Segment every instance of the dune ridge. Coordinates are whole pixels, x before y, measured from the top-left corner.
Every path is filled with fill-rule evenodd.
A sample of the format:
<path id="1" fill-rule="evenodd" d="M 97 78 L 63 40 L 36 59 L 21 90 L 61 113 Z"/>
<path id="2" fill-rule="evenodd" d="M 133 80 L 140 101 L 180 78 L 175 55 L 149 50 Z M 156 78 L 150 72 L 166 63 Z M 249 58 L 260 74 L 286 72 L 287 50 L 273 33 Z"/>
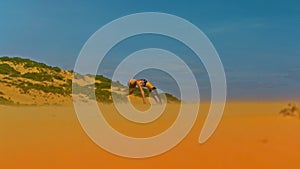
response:
<path id="1" fill-rule="evenodd" d="M 112 94 L 115 94 L 117 100 L 125 102 L 128 101 L 127 94 L 127 87 L 117 82 L 113 82 L 108 78 L 101 75 L 83 75 L 75 74 L 76 81 L 72 83 L 74 72 L 72 71 L 64 70 L 58 67 L 49 66 L 43 63 L 17 57 L 12 57 L 4 56 L 0 58 L 0 104 L 8 104 L 13 105 L 17 104 L 26 105 L 51 105 L 58 104 L 63 105 L 72 103 L 72 94 L 79 95 L 85 99 L 95 99 L 99 102 L 112 103 Z M 166 93 L 165 94 L 169 102 L 170 101 L 178 102 L 178 99 L 170 94 Z M 141 97 L 139 92 L 136 89 L 132 98 L 137 97 Z M 148 97 L 148 91 L 145 89 L 146 96 Z M 72 93 L 72 89 L 75 89 L 76 93 Z M 87 90 L 92 87 L 94 91 Z"/>

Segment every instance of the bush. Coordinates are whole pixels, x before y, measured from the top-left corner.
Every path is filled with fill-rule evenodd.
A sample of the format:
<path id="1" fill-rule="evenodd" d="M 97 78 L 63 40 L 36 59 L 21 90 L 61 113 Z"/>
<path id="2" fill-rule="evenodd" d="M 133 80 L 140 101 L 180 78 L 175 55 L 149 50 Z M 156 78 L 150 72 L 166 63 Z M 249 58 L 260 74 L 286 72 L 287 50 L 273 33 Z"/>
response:
<path id="1" fill-rule="evenodd" d="M 95 83 L 95 87 L 98 89 L 109 89 L 111 87 L 111 83 L 109 82 L 103 82 L 99 83 Z"/>
<path id="2" fill-rule="evenodd" d="M 30 90 L 34 89 L 40 91 L 42 91 L 46 93 L 51 93 L 55 94 L 68 95 L 70 94 L 70 90 L 65 90 L 64 88 L 51 85 L 50 86 L 38 84 L 34 84 L 29 82 L 22 82 L 16 85 L 16 86 L 21 89 L 24 93 L 26 93 Z"/>
<path id="3" fill-rule="evenodd" d="M 51 70 L 56 71 L 54 72 L 60 73 L 61 71 L 62 70 L 58 67 L 51 67 Z"/>
<path id="4" fill-rule="evenodd" d="M 43 63 L 38 62 L 30 60 L 31 59 L 26 59 L 18 57 L 13 57 L 11 58 L 7 56 L 5 56 L 0 58 L 0 61 L 8 61 L 14 63 L 15 65 L 18 64 L 24 64 L 24 68 L 35 68 L 33 67 L 40 68 L 49 69 L 54 71 L 57 72 L 61 72 L 61 69 L 57 67 L 55 67 L 49 66 Z"/>
<path id="5" fill-rule="evenodd" d="M 21 77 L 34 80 L 37 81 L 48 81 L 52 82 L 53 80 L 51 75 L 44 72 L 38 73 L 28 73 L 30 72 L 26 73 L 22 75 L 21 76 Z"/>
<path id="6" fill-rule="evenodd" d="M 112 86 L 115 87 L 121 88 L 125 88 L 125 86 L 124 86 L 118 81 L 116 82 L 112 82 Z"/>
<path id="7" fill-rule="evenodd" d="M 0 61 L 10 61 L 12 59 L 7 56 L 2 56 L 4 57 L 0 57 Z"/>
<path id="8" fill-rule="evenodd" d="M 170 94 L 166 93 L 164 93 L 168 101 L 179 102 L 181 101 L 176 97 Z"/>
<path id="9" fill-rule="evenodd" d="M 104 102 L 108 103 L 112 102 L 111 97 L 111 92 L 104 90 L 96 90 L 95 93 L 96 96 L 96 100 L 100 102 Z"/>
<path id="10" fill-rule="evenodd" d="M 107 82 L 105 83 L 111 83 L 112 81 L 108 78 L 107 78 L 102 75 L 96 75 L 95 80 L 99 80 L 103 83 Z"/>
<path id="11" fill-rule="evenodd" d="M 91 90 L 92 85 L 81 86 L 75 83 L 74 83 L 72 87 L 73 89 L 73 93 L 76 94 L 83 94 L 87 96 L 92 99 L 93 99 L 92 97 L 94 90 Z"/>
<path id="12" fill-rule="evenodd" d="M 53 75 L 53 79 L 54 78 L 58 80 L 63 80 L 63 76 L 59 75 Z"/>
<path id="13" fill-rule="evenodd" d="M 9 65 L 5 63 L 4 64 L 0 64 L 0 74 L 10 75 L 14 75 L 19 76 L 20 72 L 16 71 L 14 68 Z"/>
<path id="14" fill-rule="evenodd" d="M 1 96 L 0 97 L 0 104 L 14 104 L 14 102 L 5 98 Z"/>
<path id="15" fill-rule="evenodd" d="M 130 89 L 132 90 L 132 94 L 136 96 L 142 97 L 140 90 L 137 88 L 132 88 L 134 89 Z M 148 90 L 143 88 L 144 93 L 145 97 L 149 97 L 149 91 Z"/>
<path id="16" fill-rule="evenodd" d="M 13 79 L 9 77 L 5 77 L 2 79 L 11 80 Z"/>

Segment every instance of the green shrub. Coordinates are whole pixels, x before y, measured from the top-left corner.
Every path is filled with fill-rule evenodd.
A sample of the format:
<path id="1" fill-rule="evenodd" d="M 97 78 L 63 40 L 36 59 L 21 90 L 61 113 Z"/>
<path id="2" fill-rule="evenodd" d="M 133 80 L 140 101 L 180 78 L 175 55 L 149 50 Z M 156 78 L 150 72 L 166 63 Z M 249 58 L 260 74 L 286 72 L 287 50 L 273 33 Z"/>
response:
<path id="1" fill-rule="evenodd" d="M 55 67 L 49 66 L 43 63 L 38 62 L 30 60 L 31 59 L 26 59 L 18 57 L 11 57 L 13 58 L 6 56 L 2 56 L 4 57 L 0 57 L 0 61 L 8 61 L 14 63 L 15 65 L 18 64 L 24 64 L 24 68 L 35 68 L 33 67 L 40 68 L 49 69 L 54 71 L 57 72 L 61 72 L 61 69 L 57 67 Z"/>
<path id="2" fill-rule="evenodd" d="M 102 75 L 96 75 L 95 80 L 99 80 L 104 83 L 106 82 L 107 83 L 111 83 L 112 81 L 108 78 L 107 78 Z"/>
<path id="3" fill-rule="evenodd" d="M 2 62 L 6 61 L 9 61 L 13 58 L 11 58 L 7 56 L 2 56 L 4 57 L 0 57 L 0 61 L 4 61 Z"/>
<path id="4" fill-rule="evenodd" d="M 51 70 L 56 71 L 54 72 L 60 73 L 61 71 L 62 70 L 58 67 L 51 67 Z"/>
<path id="5" fill-rule="evenodd" d="M 72 82 L 71 84 L 69 83 L 63 83 L 65 84 L 61 84 L 60 86 L 66 88 L 72 88 Z"/>
<path id="6" fill-rule="evenodd" d="M 24 67 L 25 68 L 50 68 L 50 67 L 43 63 L 40 63 L 32 61 L 28 59 L 29 60 L 25 62 Z"/>
<path id="7" fill-rule="evenodd" d="M 19 76 L 20 72 L 16 71 L 14 68 L 9 65 L 5 63 L 1 64 L 0 65 L 0 74 L 10 75 L 14 75 Z"/>
<path id="8" fill-rule="evenodd" d="M 125 86 L 124 86 L 118 81 L 116 82 L 112 82 L 112 86 L 115 87 L 121 88 L 125 88 Z"/>
<path id="9" fill-rule="evenodd" d="M 132 90 L 132 94 L 136 96 L 142 97 L 140 90 L 137 88 L 132 88 L 134 89 L 130 89 Z M 149 97 L 149 91 L 148 90 L 143 88 L 144 93 L 145 97 Z"/>
<path id="10" fill-rule="evenodd" d="M 5 98 L 1 96 L 0 97 L 0 104 L 14 104 L 14 102 Z"/>
<path id="11" fill-rule="evenodd" d="M 108 103 L 112 102 L 111 97 L 111 92 L 104 90 L 96 90 L 95 92 L 96 100 L 100 102 L 103 102 Z"/>
<path id="12" fill-rule="evenodd" d="M 74 79 L 83 79 L 84 77 L 84 76 L 78 73 L 74 73 L 74 75 L 73 73 Z"/>
<path id="13" fill-rule="evenodd" d="M 13 79 L 9 77 L 5 77 L 2 79 L 11 80 Z"/>
<path id="14" fill-rule="evenodd" d="M 53 79 L 54 78 L 58 80 L 63 80 L 63 76 L 59 75 L 53 75 Z"/>
<path id="15" fill-rule="evenodd" d="M 75 83 L 72 85 L 73 91 L 73 93 L 76 94 L 83 94 L 91 98 L 92 98 L 92 96 L 94 92 L 94 90 L 91 90 L 92 85 L 81 86 Z"/>
<path id="16" fill-rule="evenodd" d="M 176 97 L 168 93 L 164 93 L 168 101 L 179 102 L 181 101 Z"/>
<path id="17" fill-rule="evenodd" d="M 68 95 L 70 94 L 70 90 L 65 90 L 64 88 L 51 85 L 50 86 L 38 84 L 34 84 L 29 82 L 22 82 L 16 85 L 16 86 L 21 89 L 24 93 L 27 93 L 29 90 L 34 89 L 40 91 L 42 91 L 46 93 L 51 93 L 55 94 Z"/>
<path id="18" fill-rule="evenodd" d="M 30 73 L 29 71 L 28 73 L 26 73 L 22 75 L 21 76 L 21 77 L 34 80 L 37 81 L 48 81 L 52 82 L 53 80 L 51 75 L 44 72 L 37 73 L 33 72 Z"/>
<path id="19" fill-rule="evenodd" d="M 109 82 L 103 82 L 99 83 L 95 83 L 95 87 L 98 89 L 110 89 L 111 85 L 111 83 Z"/>

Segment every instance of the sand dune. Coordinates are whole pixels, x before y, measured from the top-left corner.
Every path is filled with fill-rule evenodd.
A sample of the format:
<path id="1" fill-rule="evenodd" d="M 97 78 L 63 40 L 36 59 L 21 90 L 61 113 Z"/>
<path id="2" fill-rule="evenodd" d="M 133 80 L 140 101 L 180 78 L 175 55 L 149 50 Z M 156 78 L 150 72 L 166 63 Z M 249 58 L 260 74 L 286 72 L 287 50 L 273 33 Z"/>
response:
<path id="1" fill-rule="evenodd" d="M 72 105 L 56 106 L 0 106 L 0 168 L 52 168 L 107 168 L 141 168 L 145 169 L 162 168 L 198 168 L 221 169 L 233 169 L 238 168 L 251 169 L 255 168 L 262 169 L 300 168 L 299 156 L 300 142 L 300 120 L 296 117 L 279 115 L 279 111 L 288 104 L 285 102 L 229 102 L 226 107 L 223 118 L 218 128 L 212 137 L 205 144 L 198 144 L 197 140 L 202 127 L 209 104 L 205 103 L 201 104 L 200 113 L 195 125 L 190 133 L 181 143 L 171 150 L 161 155 L 155 157 L 143 159 L 131 159 L 119 157 L 104 151 L 91 141 L 82 129 L 77 119 Z M 176 117 L 176 112 L 178 108 L 178 104 L 172 104 L 168 105 L 164 115 L 154 123 L 143 126 L 138 126 L 138 124 L 125 123 L 126 127 L 119 121 L 125 121 L 112 109 L 111 104 L 99 105 L 103 111 L 107 113 L 107 117 L 111 124 L 118 130 L 132 136 L 143 137 L 154 135 L 162 131 L 170 125 Z"/>

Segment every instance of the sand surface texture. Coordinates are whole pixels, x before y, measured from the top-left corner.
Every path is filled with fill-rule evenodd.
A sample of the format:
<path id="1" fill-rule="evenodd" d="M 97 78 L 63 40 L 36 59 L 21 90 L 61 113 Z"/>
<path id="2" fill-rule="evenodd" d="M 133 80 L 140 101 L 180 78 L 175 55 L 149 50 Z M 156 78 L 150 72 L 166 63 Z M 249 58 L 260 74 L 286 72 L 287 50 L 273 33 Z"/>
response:
<path id="1" fill-rule="evenodd" d="M 286 168 L 291 169 L 300 167 L 299 157 L 300 153 L 300 119 L 296 116 L 284 116 L 279 114 L 280 110 L 287 106 L 287 102 L 228 102 L 222 120 L 213 136 L 203 144 L 198 144 L 198 138 L 209 107 L 209 103 L 202 103 L 196 123 L 186 138 L 172 150 L 158 156 L 142 159 L 132 159 L 120 157 L 109 153 L 100 148 L 86 135 L 77 119 L 73 105 L 55 106 L 0 106 L 0 168 L 6 169 L 13 168 L 48 169 L 59 168 L 71 168 L 75 169 L 98 168 L 126 168 L 130 169 L 137 168 L 150 169 L 157 168 L 198 168 L 221 169 L 251 169 L 255 168 L 262 169 L 279 169 Z M 142 125 L 127 121 L 118 114 L 111 104 L 99 104 L 104 115 L 111 125 L 117 130 L 131 136 L 138 137 L 147 137 L 155 135 L 163 131 L 171 125 L 177 116 L 179 105 L 174 103 L 168 105 L 163 115 L 153 123 Z M 143 105 L 135 104 L 137 108 L 143 109 Z"/>

